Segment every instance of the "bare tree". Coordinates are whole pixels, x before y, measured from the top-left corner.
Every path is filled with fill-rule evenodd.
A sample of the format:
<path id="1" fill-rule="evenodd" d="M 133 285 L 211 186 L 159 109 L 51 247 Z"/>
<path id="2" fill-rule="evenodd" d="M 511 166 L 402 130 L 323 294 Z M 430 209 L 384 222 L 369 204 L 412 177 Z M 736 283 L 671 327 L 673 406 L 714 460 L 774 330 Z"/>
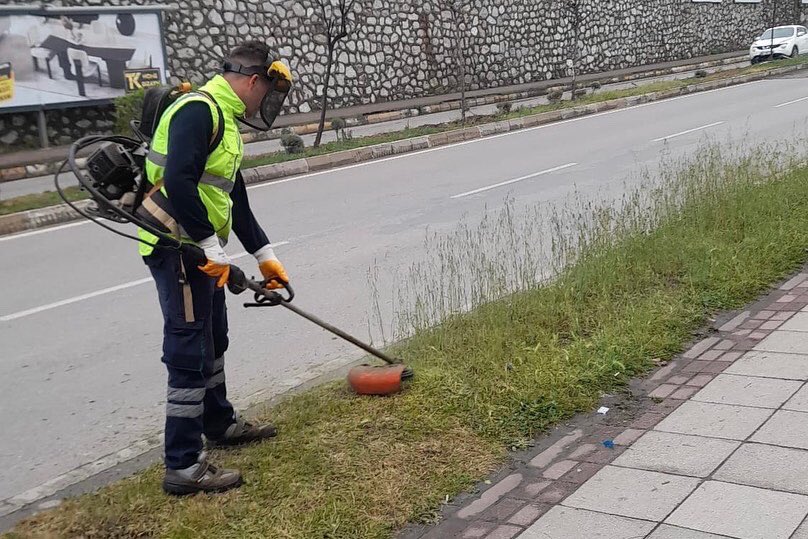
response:
<path id="1" fill-rule="evenodd" d="M 459 80 L 459 86 L 461 97 L 461 122 L 465 125 L 467 115 L 466 94 L 466 71 L 467 63 L 466 50 L 468 50 L 464 36 L 467 36 L 469 31 L 466 19 L 466 12 L 468 4 L 458 0 L 440 0 L 439 5 L 442 12 L 449 12 L 449 28 L 452 44 L 452 57 L 458 70 Z"/>
<path id="2" fill-rule="evenodd" d="M 569 53 L 568 64 L 571 70 L 572 81 L 571 82 L 571 99 L 576 100 L 577 70 L 580 56 L 579 45 L 581 21 L 581 14 L 578 0 L 562 0 L 562 8 L 566 15 L 569 21 L 571 34 L 569 38 Z"/>
<path id="3" fill-rule="evenodd" d="M 318 147 L 321 142 L 328 105 L 328 92 L 330 88 L 331 77 L 334 61 L 334 55 L 339 42 L 350 35 L 352 28 L 350 28 L 350 19 L 356 0 L 312 0 L 319 9 L 318 14 L 320 29 L 326 39 L 327 57 L 326 68 L 323 80 L 323 87 L 321 99 L 321 114 L 317 134 L 313 146 Z"/>

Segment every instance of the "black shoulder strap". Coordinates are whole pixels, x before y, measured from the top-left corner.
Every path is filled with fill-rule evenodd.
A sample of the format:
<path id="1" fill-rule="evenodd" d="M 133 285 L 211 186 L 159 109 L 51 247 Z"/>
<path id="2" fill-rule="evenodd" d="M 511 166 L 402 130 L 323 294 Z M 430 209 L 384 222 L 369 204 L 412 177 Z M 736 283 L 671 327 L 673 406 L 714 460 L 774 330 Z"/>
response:
<path id="1" fill-rule="evenodd" d="M 218 115 L 218 128 L 216 133 L 212 139 L 208 151 L 209 156 L 216 149 L 223 139 L 225 126 L 224 125 L 225 122 L 223 112 L 213 96 L 207 92 L 202 90 L 196 90 L 196 92 L 206 97 L 215 105 Z"/>

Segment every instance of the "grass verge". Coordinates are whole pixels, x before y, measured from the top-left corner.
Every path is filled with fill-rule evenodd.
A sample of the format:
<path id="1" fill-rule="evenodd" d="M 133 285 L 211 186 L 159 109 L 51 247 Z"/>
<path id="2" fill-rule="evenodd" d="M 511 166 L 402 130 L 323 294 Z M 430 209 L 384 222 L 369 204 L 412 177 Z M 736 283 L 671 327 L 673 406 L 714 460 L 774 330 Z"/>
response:
<path id="1" fill-rule="evenodd" d="M 53 191 L 49 191 L 41 193 L 31 194 L 11 198 L 6 200 L 0 200 L 0 215 L 5 215 L 33 209 L 37 209 L 63 203 L 57 192 Z M 82 200 L 88 198 L 88 194 L 75 185 L 64 189 L 66 195 L 70 201 Z"/>
<path id="2" fill-rule="evenodd" d="M 594 406 L 603 391 L 610 391 L 654 365 L 654 359 L 672 357 L 713 311 L 740 307 L 805 261 L 808 244 L 808 173 L 797 145 L 789 151 L 759 150 L 749 153 L 710 147 L 690 162 L 663 165 L 661 176 L 643 178 L 642 186 L 614 202 L 577 198 L 560 207 L 516 208 L 513 203 L 479 223 L 461 225 L 454 235 L 431 238 L 431 256 L 415 266 L 400 293 L 412 307 L 399 313 L 400 331 L 410 337 L 394 350 L 416 369 L 417 377 L 405 393 L 386 399 L 357 398 L 338 382 L 289 399 L 270 414 L 283 433 L 275 442 L 212 455 L 218 463 L 241 468 L 249 482 L 236 493 L 173 500 L 160 493 L 158 466 L 19 524 L 7 537 L 160 537 L 387 538 L 408 520 L 431 521 L 441 503 L 468 487 L 504 460 L 509 448 L 520 447 L 558 421 Z"/>

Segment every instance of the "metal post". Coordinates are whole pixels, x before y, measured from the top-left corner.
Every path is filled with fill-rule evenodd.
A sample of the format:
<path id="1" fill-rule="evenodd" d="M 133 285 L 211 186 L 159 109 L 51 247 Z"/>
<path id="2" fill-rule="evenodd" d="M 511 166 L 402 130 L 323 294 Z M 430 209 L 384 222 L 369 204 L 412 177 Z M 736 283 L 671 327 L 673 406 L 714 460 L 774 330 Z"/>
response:
<path id="1" fill-rule="evenodd" d="M 40 143 L 41 148 L 45 149 L 49 147 L 49 144 L 46 119 L 44 108 L 37 111 L 37 120 Z"/>

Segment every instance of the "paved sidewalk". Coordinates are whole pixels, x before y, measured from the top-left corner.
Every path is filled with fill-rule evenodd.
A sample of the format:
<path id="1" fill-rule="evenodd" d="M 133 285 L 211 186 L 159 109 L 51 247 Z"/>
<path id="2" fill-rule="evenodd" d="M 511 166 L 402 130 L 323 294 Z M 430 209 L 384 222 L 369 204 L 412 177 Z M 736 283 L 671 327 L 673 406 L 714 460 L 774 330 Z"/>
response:
<path id="1" fill-rule="evenodd" d="M 465 498 L 433 529 L 411 528 L 401 535 L 406 538 L 565 539 L 585 538 L 716 539 L 724 537 L 743 539 L 808 539 L 808 307 L 808 274 L 801 273 L 756 305 L 726 323 L 681 356 L 632 386 L 635 410 L 612 409 L 605 415 L 562 428 L 519 464 L 501 475 L 479 495 Z"/>

